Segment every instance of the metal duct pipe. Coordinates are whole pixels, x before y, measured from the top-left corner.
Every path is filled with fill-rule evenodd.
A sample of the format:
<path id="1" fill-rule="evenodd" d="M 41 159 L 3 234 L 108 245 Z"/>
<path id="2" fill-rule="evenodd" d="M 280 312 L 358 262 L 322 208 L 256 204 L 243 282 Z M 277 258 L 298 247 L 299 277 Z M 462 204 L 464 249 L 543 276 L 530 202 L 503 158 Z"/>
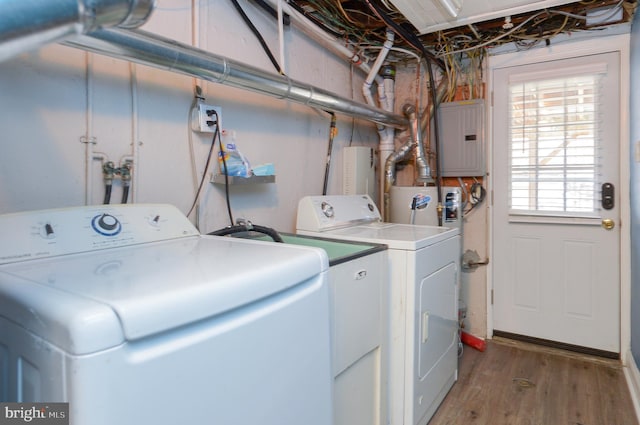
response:
<path id="1" fill-rule="evenodd" d="M 416 166 L 418 174 L 417 181 L 421 183 L 425 183 L 433 182 L 433 178 L 431 176 L 431 171 L 427 160 L 419 126 L 418 119 L 415 106 L 411 104 L 407 104 L 403 106 L 403 111 L 409 120 L 409 129 L 416 151 Z"/>
<path id="2" fill-rule="evenodd" d="M 33 0 L 0 0 L 0 62 L 21 53 L 35 49 L 48 43 L 61 41 L 74 35 L 86 33 L 105 27 L 119 26 L 125 28 L 134 28 L 144 23 L 150 15 L 153 9 L 155 0 L 57 0 L 53 1 Z"/>
<path id="3" fill-rule="evenodd" d="M 78 37 L 65 41 L 66 45 L 117 58 L 230 86 L 248 90 L 288 100 L 320 109 L 336 112 L 390 126 L 404 128 L 408 123 L 407 119 L 401 116 L 359 103 L 305 83 L 297 82 L 285 76 L 269 73 L 255 67 L 237 62 L 157 35 L 138 30 L 124 30 L 113 29 L 96 31 L 86 36 Z"/>
<path id="4" fill-rule="evenodd" d="M 386 158 L 384 169 L 384 182 L 383 201 L 384 221 L 389 221 L 390 202 L 389 195 L 391 186 L 395 183 L 396 177 L 396 164 L 409 158 L 414 150 L 415 144 L 415 138 L 410 136 L 409 140 L 397 149 Z M 434 115 L 434 107 L 433 103 L 429 103 L 421 118 L 419 134 L 424 133 L 429 122 Z M 443 78 L 440 82 L 437 88 L 437 103 L 441 103 L 448 89 L 448 84 L 447 80 Z"/>

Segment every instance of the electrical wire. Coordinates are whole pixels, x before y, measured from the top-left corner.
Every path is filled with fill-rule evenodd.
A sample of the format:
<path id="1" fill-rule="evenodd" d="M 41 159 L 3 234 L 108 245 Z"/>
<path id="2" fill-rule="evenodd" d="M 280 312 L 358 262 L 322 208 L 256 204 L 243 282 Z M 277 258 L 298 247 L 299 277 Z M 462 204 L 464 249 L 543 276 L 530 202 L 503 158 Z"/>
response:
<path id="1" fill-rule="evenodd" d="M 211 145 L 215 144 L 215 138 L 217 134 L 219 145 L 219 153 L 222 161 L 223 167 L 223 172 L 225 180 L 225 197 L 228 215 L 229 221 L 231 226 L 235 225 L 233 217 L 230 203 L 229 182 L 228 170 L 226 160 L 226 156 L 223 147 L 219 129 L 218 124 L 216 128 L 216 132 L 214 135 L 214 143 Z M 216 123 L 219 123 L 219 118 L 216 111 L 214 109 L 213 113 L 216 119 Z"/>
<path id="2" fill-rule="evenodd" d="M 196 191 L 196 200 L 199 200 L 199 182 L 197 172 L 196 158 L 193 139 L 192 129 L 188 126 L 187 126 L 189 150 L 191 162 L 191 168 L 194 188 Z M 192 103 L 188 111 L 187 122 L 193 119 L 192 116 L 199 101 L 203 100 L 201 87 L 196 84 L 194 89 L 195 93 Z M 199 222 L 197 203 L 195 208 L 196 214 L 195 222 L 197 227 Z M 194 208 L 192 208 L 187 215 L 188 217 Z"/>
<path id="3" fill-rule="evenodd" d="M 532 20 L 549 12 L 543 11 L 531 16 L 517 26 L 506 32 L 492 39 L 476 45 L 469 47 L 457 50 L 451 51 L 446 53 L 446 55 L 450 55 L 462 53 L 488 46 L 518 31 L 519 30 Z"/>
<path id="4" fill-rule="evenodd" d="M 609 8 L 605 9 L 600 13 L 589 15 L 591 16 L 584 15 L 580 15 L 567 12 L 560 10 L 555 10 L 550 12 L 550 13 L 562 15 L 576 19 L 583 20 L 598 18 L 603 18 L 600 22 L 604 22 L 617 13 L 620 8 L 621 10 L 624 0 L 620 0 L 617 4 L 610 9 Z"/>
<path id="5" fill-rule="evenodd" d="M 391 47 L 389 50 L 392 52 L 396 52 L 401 53 L 407 56 L 409 56 L 417 60 L 420 60 L 420 55 L 419 55 L 414 52 L 407 49 L 396 47 Z M 385 48 L 382 46 L 365 46 L 361 45 L 360 48 L 366 51 L 367 50 L 381 50 Z"/>
<path id="6" fill-rule="evenodd" d="M 213 155 L 216 138 L 220 141 L 220 148 L 222 152 L 222 144 L 220 135 L 219 118 L 215 110 L 211 111 L 215 118 L 215 128 L 211 146 L 210 146 L 204 170 L 193 202 L 186 216 L 190 216 L 198 203 L 202 189 L 210 168 Z M 231 223 L 233 226 L 229 201 L 228 186 L 228 180 L 226 162 L 223 154 L 222 156 L 224 170 L 225 180 L 227 191 L 227 203 L 229 214 L 231 219 Z"/>
<path id="7" fill-rule="evenodd" d="M 531 48 L 540 41 L 544 41 L 548 44 L 550 39 L 564 31 L 571 30 L 584 30 L 575 23 L 570 23 L 568 19 L 573 19 L 579 21 L 585 21 L 588 19 L 596 19 L 600 18 L 594 25 L 604 24 L 624 6 L 625 0 L 619 0 L 616 4 L 600 13 L 592 15 L 571 13 L 562 10 L 550 9 L 546 9 L 538 12 L 530 16 L 518 25 L 501 34 L 483 41 L 477 44 L 469 45 L 464 48 L 441 50 L 435 54 L 439 57 L 464 53 L 484 48 L 489 46 L 493 47 L 503 42 L 513 42 L 520 47 Z M 547 22 L 551 23 L 553 17 L 562 16 L 565 18 L 561 24 L 552 30 L 548 28 L 547 23 L 547 29 L 543 29 L 543 23 Z M 524 29 L 527 24 L 532 24 L 530 28 L 535 28 L 549 34 L 540 34 L 538 35 L 529 33 Z M 530 43 L 520 43 L 519 40 L 526 40 Z"/>
<path id="8" fill-rule="evenodd" d="M 245 23 L 249 28 L 257 39 L 271 62 L 279 74 L 284 75 L 284 73 L 280 65 L 271 51 L 263 37 L 239 4 L 237 0 L 230 0 L 233 5 L 242 18 Z"/>

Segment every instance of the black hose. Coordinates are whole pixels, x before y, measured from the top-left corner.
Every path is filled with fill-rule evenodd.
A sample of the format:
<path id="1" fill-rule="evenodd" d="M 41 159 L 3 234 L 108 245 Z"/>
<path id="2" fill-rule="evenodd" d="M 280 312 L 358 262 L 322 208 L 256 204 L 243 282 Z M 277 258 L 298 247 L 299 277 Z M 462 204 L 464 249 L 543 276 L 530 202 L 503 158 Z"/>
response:
<path id="1" fill-rule="evenodd" d="M 253 225 L 249 226 L 242 224 L 231 226 L 207 233 L 207 235 L 221 236 L 225 236 L 237 233 L 241 233 L 246 232 L 253 231 L 264 234 L 271 237 L 274 242 L 282 243 L 284 242 L 281 236 L 274 229 L 262 226 L 257 225 Z"/>
<path id="2" fill-rule="evenodd" d="M 110 203 L 111 194 L 112 190 L 112 184 L 105 184 L 105 191 L 103 203 L 104 204 L 106 205 Z"/>
<path id="3" fill-rule="evenodd" d="M 121 202 L 122 204 L 126 204 L 128 199 L 129 190 L 129 186 L 128 185 L 124 185 L 126 186 L 123 186 L 122 198 Z"/>

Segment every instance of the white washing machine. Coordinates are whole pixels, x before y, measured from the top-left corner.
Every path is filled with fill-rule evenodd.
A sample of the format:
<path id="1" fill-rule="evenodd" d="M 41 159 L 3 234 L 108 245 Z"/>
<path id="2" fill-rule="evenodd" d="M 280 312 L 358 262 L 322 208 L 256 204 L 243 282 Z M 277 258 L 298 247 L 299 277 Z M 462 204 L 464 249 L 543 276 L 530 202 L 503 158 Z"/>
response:
<path id="1" fill-rule="evenodd" d="M 328 257 L 322 249 L 201 235 L 177 209 L 166 205 L 115 205 L 22 213 L 0 216 L 0 232 L 5 242 L 0 247 L 0 402 L 68 402 L 71 425 L 205 424 L 245 425 L 258 423 L 271 425 L 294 424 L 330 425 L 332 421 L 328 273 Z"/>
<path id="2" fill-rule="evenodd" d="M 457 378 L 458 318 L 458 303 L 460 236 L 458 228 L 386 223 L 380 221 L 380 213 L 371 199 L 366 195 L 312 196 L 301 199 L 298 206 L 297 233 L 307 235 L 321 235 L 329 238 L 386 244 L 388 248 L 390 279 L 389 307 L 391 311 L 388 390 L 390 425 L 424 425 L 429 421 Z"/>

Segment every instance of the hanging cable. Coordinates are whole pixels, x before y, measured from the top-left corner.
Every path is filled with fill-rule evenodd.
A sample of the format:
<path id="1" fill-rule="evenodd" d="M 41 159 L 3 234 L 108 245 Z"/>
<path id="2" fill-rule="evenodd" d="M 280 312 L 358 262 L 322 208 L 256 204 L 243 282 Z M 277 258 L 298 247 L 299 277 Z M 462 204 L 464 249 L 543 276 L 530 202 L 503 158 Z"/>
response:
<path id="1" fill-rule="evenodd" d="M 229 221 L 231 226 L 233 226 L 234 222 L 230 204 L 229 184 L 228 167 L 227 169 L 226 156 L 222 145 L 222 141 L 220 136 L 220 132 L 216 128 L 216 132 L 218 139 L 220 152 L 220 156 L 222 160 L 223 166 L 223 172 L 225 180 L 225 196 L 226 202 Z M 219 119 L 216 112 L 214 110 L 214 114 L 216 115 L 216 122 Z M 214 136 L 214 142 L 215 140 L 215 134 Z"/>
<path id="2" fill-rule="evenodd" d="M 239 4 L 237 0 L 230 0 L 246 24 L 258 40 L 264 51 L 279 74 L 284 75 L 280 65 L 272 53 L 266 42 L 258 30 L 255 26 L 251 21 L 242 8 Z"/>
<path id="3" fill-rule="evenodd" d="M 216 140 L 216 137 L 219 142 L 221 152 L 223 151 L 219 124 L 219 118 L 216 111 L 212 109 L 211 113 L 212 121 L 214 121 L 215 129 L 205 165 L 205 168 L 198 187 L 195 198 L 186 216 L 190 216 L 197 204 L 205 181 L 209 170 Z M 225 155 L 221 155 L 223 164 L 225 179 L 225 184 L 227 207 L 231 224 L 233 226 L 233 221 L 231 213 L 229 193 L 228 189 L 229 185 L 227 171 Z"/>

